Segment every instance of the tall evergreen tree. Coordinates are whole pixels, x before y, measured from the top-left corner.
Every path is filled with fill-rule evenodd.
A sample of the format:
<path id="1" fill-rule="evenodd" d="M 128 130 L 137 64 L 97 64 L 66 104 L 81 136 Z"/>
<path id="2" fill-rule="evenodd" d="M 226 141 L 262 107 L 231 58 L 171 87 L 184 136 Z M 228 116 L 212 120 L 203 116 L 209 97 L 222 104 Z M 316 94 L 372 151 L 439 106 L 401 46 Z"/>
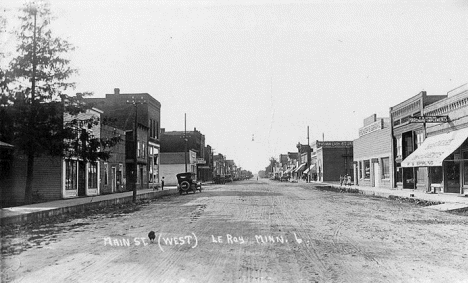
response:
<path id="1" fill-rule="evenodd" d="M 13 58 L 7 69 L 0 73 L 0 88 L 2 95 L 0 102 L 0 128 L 0 140 L 12 143 L 16 149 L 27 156 L 27 165 L 25 195 L 25 203 L 32 203 L 32 187 L 34 175 L 34 162 L 35 158 L 44 154 L 67 157 L 76 156 L 84 160 L 94 161 L 100 158 L 108 159 L 110 152 L 103 149 L 114 145 L 120 141 L 119 137 L 103 142 L 88 133 L 87 129 L 99 123 L 98 119 L 91 117 L 80 120 L 76 119 L 78 113 L 86 112 L 90 107 L 84 103 L 83 95 L 77 95 L 73 97 L 66 96 L 64 92 L 74 88 L 75 84 L 68 81 L 73 74 L 77 73 L 76 69 L 70 67 L 70 60 L 64 56 L 75 48 L 67 41 L 58 37 L 54 37 L 50 28 L 51 14 L 48 4 L 31 2 L 24 5 L 20 12 L 21 27 L 17 32 L 18 45 L 16 50 L 17 56 Z M 65 115 L 70 114 L 71 119 L 64 119 Z"/>

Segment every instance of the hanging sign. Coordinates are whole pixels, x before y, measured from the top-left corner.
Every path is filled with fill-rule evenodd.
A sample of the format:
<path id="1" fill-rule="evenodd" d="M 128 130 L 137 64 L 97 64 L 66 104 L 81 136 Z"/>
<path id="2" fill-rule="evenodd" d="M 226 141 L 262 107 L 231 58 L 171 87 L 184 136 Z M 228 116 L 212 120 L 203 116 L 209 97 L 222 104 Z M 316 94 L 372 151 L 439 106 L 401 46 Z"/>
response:
<path id="1" fill-rule="evenodd" d="M 445 123 L 449 122 L 449 117 L 447 116 L 412 116 L 414 117 L 409 117 L 409 123 Z"/>

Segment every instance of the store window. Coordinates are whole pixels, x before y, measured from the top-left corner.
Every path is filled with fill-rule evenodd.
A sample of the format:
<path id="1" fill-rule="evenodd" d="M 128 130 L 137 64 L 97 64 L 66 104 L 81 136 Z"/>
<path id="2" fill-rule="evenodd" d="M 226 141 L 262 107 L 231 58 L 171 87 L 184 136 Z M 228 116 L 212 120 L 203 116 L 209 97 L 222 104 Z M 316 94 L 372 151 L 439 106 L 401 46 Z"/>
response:
<path id="1" fill-rule="evenodd" d="M 397 151 L 397 155 L 398 157 L 402 157 L 402 137 L 398 137 L 396 140 Z"/>
<path id="2" fill-rule="evenodd" d="M 364 179 L 370 179 L 370 160 L 365 160 L 364 163 Z"/>
<path id="3" fill-rule="evenodd" d="M 425 138 L 424 137 L 424 132 L 421 132 L 417 134 L 416 137 L 416 141 L 417 147 L 415 148 L 419 148 L 423 142 Z"/>
<path id="4" fill-rule="evenodd" d="M 430 169 L 431 179 L 431 183 L 435 184 L 439 184 L 442 183 L 443 177 L 442 166 L 437 166 L 439 167 L 429 167 Z"/>
<path id="5" fill-rule="evenodd" d="M 88 166 L 88 188 L 91 189 L 95 189 L 98 187 L 97 184 L 98 177 L 97 172 L 97 162 L 90 162 Z"/>
<path id="6" fill-rule="evenodd" d="M 77 188 L 77 161 L 73 160 L 65 160 L 65 189 L 68 190 L 76 190 Z"/>
<path id="7" fill-rule="evenodd" d="M 358 165 L 359 179 L 362 179 L 363 174 L 362 173 L 363 168 L 362 161 L 360 161 L 359 160 Z"/>
<path id="8" fill-rule="evenodd" d="M 124 164 L 119 164 L 119 165 L 116 178 L 117 185 L 119 185 L 119 187 L 122 183 L 123 166 L 123 165 Z"/>
<path id="9" fill-rule="evenodd" d="M 385 179 L 389 179 L 390 177 L 390 172 L 389 159 L 388 157 L 386 158 L 382 158 L 381 163 L 382 161 L 382 178 Z"/>
<path id="10" fill-rule="evenodd" d="M 402 169 L 401 167 L 397 167 L 396 172 L 396 182 L 401 183 L 402 183 L 403 179 Z M 399 163 L 398 165 L 400 165 Z"/>

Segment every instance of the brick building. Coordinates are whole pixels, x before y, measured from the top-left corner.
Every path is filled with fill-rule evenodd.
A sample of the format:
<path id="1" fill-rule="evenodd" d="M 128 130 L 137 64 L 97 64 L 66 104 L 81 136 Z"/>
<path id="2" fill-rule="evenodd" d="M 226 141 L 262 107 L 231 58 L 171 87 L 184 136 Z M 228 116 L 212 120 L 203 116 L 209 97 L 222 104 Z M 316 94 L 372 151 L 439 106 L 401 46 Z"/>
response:
<path id="1" fill-rule="evenodd" d="M 312 149 L 312 155 L 311 159 L 314 160 L 317 174 L 317 181 L 321 182 L 334 181 L 340 181 L 340 175 L 346 174 L 353 176 L 353 141 L 319 141 L 317 140 L 311 145 Z"/>
<path id="2" fill-rule="evenodd" d="M 120 93 L 120 89 L 116 88 L 112 94 L 106 94 L 105 98 L 88 98 L 87 101 L 94 104 L 98 108 L 104 111 L 103 118 L 106 124 L 126 131 L 126 162 L 125 166 L 126 186 L 127 190 L 133 190 L 135 183 L 138 189 L 153 188 L 159 186 L 160 182 L 159 165 L 160 141 L 160 119 L 161 103 L 147 93 Z M 133 135 L 134 125 L 135 106 L 131 103 L 134 99 L 140 101 L 136 106 L 138 114 L 137 129 L 137 167 L 135 164 L 134 133 Z"/>
<path id="3" fill-rule="evenodd" d="M 376 114 L 374 114 L 364 120 L 364 125 L 359 130 L 359 138 L 353 141 L 353 154 L 354 164 L 353 168 L 355 184 L 363 186 L 380 187 L 392 188 L 393 170 L 389 170 L 393 167 L 393 162 L 391 156 L 391 128 L 389 118 L 377 118 Z"/>
<path id="4" fill-rule="evenodd" d="M 101 139 L 109 139 L 120 136 L 121 140 L 118 144 L 109 149 L 112 153 L 109 159 L 105 161 L 101 161 L 100 168 L 101 192 L 103 194 L 127 191 L 126 190 L 126 174 L 125 170 L 126 154 L 126 140 L 125 131 L 106 125 L 101 125 Z"/>
<path id="5" fill-rule="evenodd" d="M 392 186 L 405 189 L 420 189 L 424 190 L 427 185 L 427 167 L 402 167 L 401 162 L 407 157 L 421 144 L 424 139 L 424 127 L 422 123 L 410 123 L 409 121 L 411 116 L 420 116 L 423 112 L 424 107 L 447 97 L 447 95 L 428 96 L 424 90 L 418 94 L 390 108 L 390 112 L 392 139 L 392 159 L 394 163 L 393 169 L 395 178 Z"/>
<path id="6" fill-rule="evenodd" d="M 423 128 L 424 139 L 413 153 L 404 159 L 401 165 L 404 169 L 415 169 L 418 173 L 425 172 L 424 178 L 417 178 L 427 181 L 421 185 L 421 187 L 435 192 L 463 194 L 468 195 L 468 83 L 448 92 L 446 97 L 424 107 L 423 112 L 423 116 L 437 119 L 424 124 L 419 123 Z"/>
<path id="7" fill-rule="evenodd" d="M 196 172 L 201 181 L 207 181 L 212 180 L 212 168 L 213 170 L 211 159 L 211 147 L 207 148 L 205 145 L 205 136 L 195 128 L 193 131 L 166 131 L 163 127 L 161 130 L 161 152 L 167 153 L 172 152 L 183 152 L 185 149 L 185 139 L 187 139 L 187 149 L 196 152 L 197 166 Z"/>

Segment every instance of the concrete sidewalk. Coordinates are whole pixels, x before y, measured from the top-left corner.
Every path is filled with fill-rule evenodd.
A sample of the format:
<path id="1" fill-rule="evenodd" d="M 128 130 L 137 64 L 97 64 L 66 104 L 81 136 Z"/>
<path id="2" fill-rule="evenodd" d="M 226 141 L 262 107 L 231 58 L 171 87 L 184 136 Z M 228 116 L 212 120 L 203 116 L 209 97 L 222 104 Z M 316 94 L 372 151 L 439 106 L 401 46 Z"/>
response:
<path id="1" fill-rule="evenodd" d="M 428 208 L 444 211 L 464 210 L 468 208 L 468 196 L 457 194 L 448 193 L 444 194 L 443 193 L 435 194 L 427 193 L 422 191 L 409 189 L 391 189 L 379 187 L 375 187 L 357 186 L 353 185 L 349 186 L 340 185 L 339 183 L 331 183 L 311 182 L 312 185 L 318 187 L 329 187 L 334 190 L 338 190 L 347 192 L 358 193 L 366 195 L 388 198 L 398 198 L 419 200 L 429 202 L 433 202 L 439 205 L 428 206 Z"/>
<path id="2" fill-rule="evenodd" d="M 103 195 L 60 200 L 21 206 L 6 208 L 2 208 L 0 214 L 0 225 L 13 224 L 19 224 L 27 222 L 37 221 L 49 217 L 69 213 L 79 212 L 94 208 L 101 207 L 122 203 L 128 203 L 133 201 L 133 192 L 131 191 L 126 192 Z M 163 190 L 137 190 L 137 200 L 157 198 L 163 196 L 177 194 L 179 190 L 174 186 L 167 187 Z"/>

